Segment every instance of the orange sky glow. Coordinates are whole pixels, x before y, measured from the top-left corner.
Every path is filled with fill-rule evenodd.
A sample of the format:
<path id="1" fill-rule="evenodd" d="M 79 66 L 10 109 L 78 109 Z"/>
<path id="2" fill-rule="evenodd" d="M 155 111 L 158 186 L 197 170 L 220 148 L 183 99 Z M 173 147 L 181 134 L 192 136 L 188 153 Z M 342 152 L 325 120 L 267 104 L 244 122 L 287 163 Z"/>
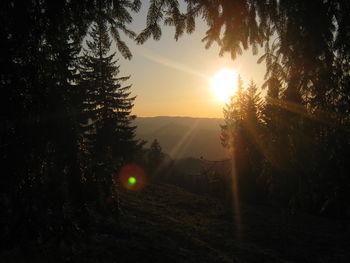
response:
<path id="1" fill-rule="evenodd" d="M 259 55 L 253 56 L 251 50 L 246 51 L 233 62 L 228 53 L 222 57 L 219 56 L 219 49 L 217 45 L 213 45 L 210 49 L 206 50 L 201 40 L 205 36 L 206 25 L 198 20 L 195 32 L 190 35 L 185 35 L 175 42 L 174 36 L 174 28 L 163 26 L 162 38 L 158 42 L 150 38 L 144 45 L 138 45 L 126 39 L 134 57 L 130 61 L 119 58 L 121 74 L 132 76 L 127 84 L 132 84 L 132 95 L 137 96 L 133 112 L 138 116 L 179 116 L 223 118 L 222 110 L 225 104 L 224 100 L 218 100 L 211 88 L 211 78 L 219 71 L 223 69 L 235 70 L 242 78 L 245 85 L 253 79 L 259 87 L 263 81 L 265 66 L 256 63 Z M 135 18 L 133 29 L 138 33 L 145 24 L 145 12 L 142 10 Z"/>

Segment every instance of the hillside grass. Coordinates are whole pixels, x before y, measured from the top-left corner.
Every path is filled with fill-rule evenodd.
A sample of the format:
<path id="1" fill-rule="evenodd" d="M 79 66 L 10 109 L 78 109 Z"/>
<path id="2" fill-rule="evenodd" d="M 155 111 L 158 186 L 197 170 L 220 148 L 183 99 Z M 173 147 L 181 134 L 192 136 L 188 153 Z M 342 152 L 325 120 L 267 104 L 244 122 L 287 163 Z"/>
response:
<path id="1" fill-rule="evenodd" d="M 346 223 L 307 215 L 291 215 L 285 212 L 276 211 L 268 207 L 258 206 L 241 205 L 239 216 L 226 210 L 218 200 L 193 194 L 174 186 L 164 185 L 149 185 L 139 193 L 120 189 L 122 215 L 119 221 L 124 234 L 115 240 L 115 254 L 112 250 L 110 260 L 116 255 L 116 262 L 349 262 L 350 258 L 349 234 Z"/>
<path id="2" fill-rule="evenodd" d="M 349 223 L 306 215 L 291 215 L 286 212 L 281 212 L 268 207 L 242 204 L 239 215 L 224 208 L 220 201 L 215 199 L 190 193 L 178 187 L 164 184 L 157 185 L 149 184 L 142 190 L 138 192 L 129 191 L 120 187 L 119 191 L 121 214 L 119 220 L 119 227 L 114 223 L 101 228 L 81 243 L 79 248 L 71 249 L 64 255 L 60 254 L 63 249 L 58 247 L 53 249 L 36 248 L 38 252 L 35 257 L 29 258 L 17 251 L 10 251 L 2 254 L 2 262 L 148 262 L 231 262 L 239 263 L 256 262 L 350 262 Z"/>

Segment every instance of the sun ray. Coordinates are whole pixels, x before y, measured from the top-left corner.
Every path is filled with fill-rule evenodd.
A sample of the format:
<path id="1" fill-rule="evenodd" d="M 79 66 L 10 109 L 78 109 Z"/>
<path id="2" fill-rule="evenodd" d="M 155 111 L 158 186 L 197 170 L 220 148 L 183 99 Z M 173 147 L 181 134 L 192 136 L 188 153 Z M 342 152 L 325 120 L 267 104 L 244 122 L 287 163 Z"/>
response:
<path id="1" fill-rule="evenodd" d="M 152 61 L 171 68 L 190 74 L 195 75 L 207 80 L 209 79 L 206 75 L 201 72 L 195 70 L 180 63 L 166 58 L 154 53 L 146 48 L 140 47 L 136 49 L 136 53 Z"/>
<path id="2" fill-rule="evenodd" d="M 193 136 L 193 132 L 194 130 L 198 125 L 199 120 L 197 119 L 184 135 L 181 138 L 178 142 L 170 152 L 171 157 L 172 156 L 176 156 L 175 155 L 180 152 L 180 150 L 184 148 L 189 142 L 190 140 Z"/>

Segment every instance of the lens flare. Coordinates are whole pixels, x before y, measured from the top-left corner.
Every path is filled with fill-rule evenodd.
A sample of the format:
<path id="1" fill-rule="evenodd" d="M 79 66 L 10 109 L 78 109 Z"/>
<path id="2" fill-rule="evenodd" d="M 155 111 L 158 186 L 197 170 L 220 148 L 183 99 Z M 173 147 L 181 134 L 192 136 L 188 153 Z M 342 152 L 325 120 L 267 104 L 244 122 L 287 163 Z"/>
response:
<path id="1" fill-rule="evenodd" d="M 129 164 L 122 167 L 119 174 L 119 179 L 124 188 L 129 189 L 127 190 L 137 191 L 142 189 L 146 185 L 147 179 L 144 171 L 142 168 L 135 164 Z"/>
<path id="2" fill-rule="evenodd" d="M 132 177 L 129 177 L 128 181 L 129 185 L 135 185 L 137 181 L 135 177 L 131 176 Z"/>

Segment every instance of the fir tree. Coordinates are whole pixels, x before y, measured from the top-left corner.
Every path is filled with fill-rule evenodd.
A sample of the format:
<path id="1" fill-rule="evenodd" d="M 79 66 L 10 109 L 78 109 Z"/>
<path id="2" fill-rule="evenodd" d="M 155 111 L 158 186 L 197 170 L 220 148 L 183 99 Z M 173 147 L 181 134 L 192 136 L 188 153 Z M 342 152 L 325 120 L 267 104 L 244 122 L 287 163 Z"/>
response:
<path id="1" fill-rule="evenodd" d="M 106 24 L 99 21 L 93 25 L 89 34 L 92 40 L 87 40 L 87 47 L 81 60 L 80 71 L 82 77 L 80 84 L 85 91 L 84 111 L 85 113 L 85 137 L 92 160 L 92 165 L 94 172 L 93 180 L 95 180 L 99 188 L 100 202 L 100 206 L 104 207 L 106 200 L 111 199 L 114 194 L 114 176 L 117 170 L 126 162 L 131 159 L 138 146 L 135 136 L 134 131 L 136 127 L 131 125 L 132 120 L 136 117 L 131 112 L 135 98 L 130 96 L 129 90 L 131 86 L 122 86 L 123 82 L 129 79 L 129 77 L 116 77 L 119 73 L 119 66 L 116 66 L 115 53 L 110 54 L 111 40 L 110 40 Z"/>
<path id="2" fill-rule="evenodd" d="M 151 144 L 150 148 L 148 152 L 148 167 L 149 173 L 154 175 L 155 177 L 157 174 L 158 171 L 159 173 L 159 168 L 162 164 L 162 162 L 164 158 L 164 154 L 162 151 L 161 145 L 159 143 L 157 139 L 155 139 Z"/>
<path id="3" fill-rule="evenodd" d="M 262 107 L 260 95 L 257 91 L 256 86 L 252 81 L 246 90 L 243 90 L 243 85 L 241 79 L 239 78 L 237 93 L 232 97 L 230 102 L 224 109 L 225 125 L 222 126 L 221 140 L 224 147 L 228 148 L 235 164 L 237 177 L 237 182 L 243 198 L 248 199 L 255 199 L 257 196 L 257 185 L 258 177 L 260 172 L 262 156 L 261 147 L 261 107 Z"/>
<path id="4" fill-rule="evenodd" d="M 233 151 L 235 147 L 235 142 L 238 138 L 239 131 L 242 126 L 243 115 L 242 117 L 243 101 L 244 94 L 243 91 L 243 83 L 241 78 L 239 75 L 237 86 L 237 92 L 230 98 L 230 102 L 227 104 L 223 110 L 224 115 L 225 123 L 221 128 L 222 129 L 221 136 L 221 142 L 223 146 L 231 151 Z"/>

